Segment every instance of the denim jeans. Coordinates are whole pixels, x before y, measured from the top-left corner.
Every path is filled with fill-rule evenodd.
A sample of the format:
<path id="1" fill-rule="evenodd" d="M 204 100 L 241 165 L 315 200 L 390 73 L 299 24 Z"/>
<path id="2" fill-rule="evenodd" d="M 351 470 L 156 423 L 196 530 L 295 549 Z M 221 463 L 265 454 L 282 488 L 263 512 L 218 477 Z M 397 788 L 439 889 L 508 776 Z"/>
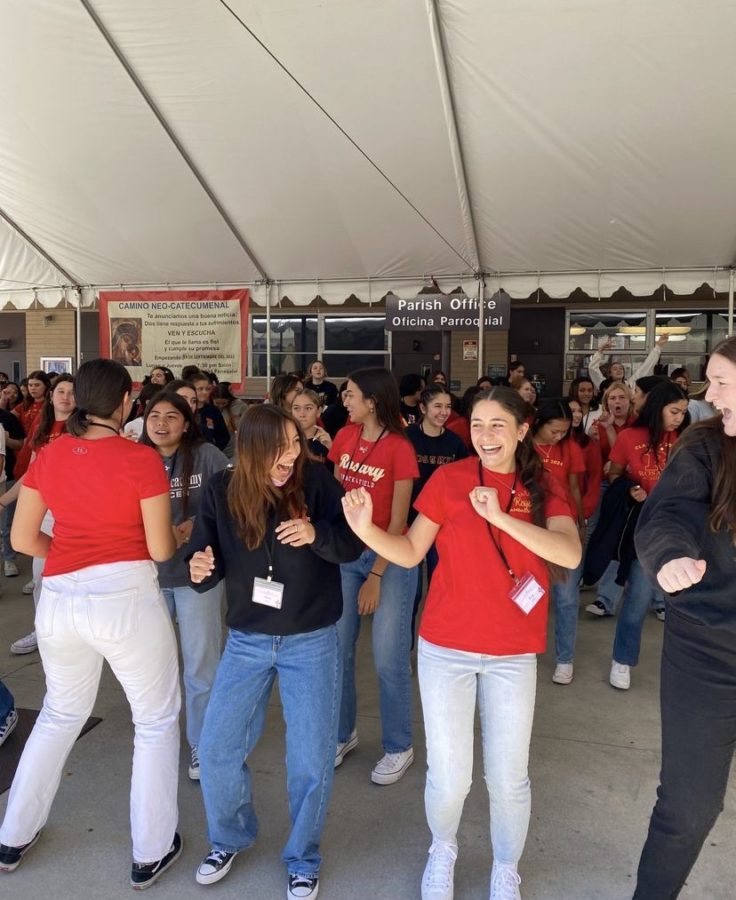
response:
<path id="1" fill-rule="evenodd" d="M 10 531 L 16 507 L 16 500 L 1 511 L 0 518 L 0 531 L 2 539 L 2 554 L 3 560 L 11 561 L 16 559 L 16 554 L 11 545 L 10 540 Z M 8 479 L 3 484 L 5 490 L 0 489 L 0 493 L 10 490 L 15 485 L 15 480 Z"/>
<path id="2" fill-rule="evenodd" d="M 17 847 L 29 842 L 46 821 L 68 756 L 94 705 L 104 659 L 124 689 L 131 708 L 135 730 L 130 805 L 134 861 L 145 864 L 160 859 L 170 850 L 178 817 L 177 806 L 180 698 L 176 642 L 171 621 L 160 593 L 155 566 L 151 561 L 134 561 L 92 566 L 66 574 L 44 577 L 35 623 L 47 690 L 41 711 L 24 750 L 11 788 L 0 843 Z"/>
<path id="3" fill-rule="evenodd" d="M 225 584 L 221 583 L 205 593 L 197 593 L 188 585 L 161 589 L 171 616 L 177 619 L 183 666 L 183 678 L 186 714 L 186 732 L 189 745 L 196 748 L 199 744 L 204 717 L 222 648 L 222 628 L 221 605 Z"/>
<path id="4" fill-rule="evenodd" d="M 613 648 L 613 659 L 619 663 L 632 666 L 637 665 L 640 651 L 642 631 L 646 616 L 655 597 L 663 601 L 663 592 L 647 578 L 638 560 L 634 560 L 629 571 L 618 616 Z"/>
<path id="5" fill-rule="evenodd" d="M 667 605 L 661 666 L 662 762 L 657 798 L 639 865 L 635 900 L 672 900 L 677 897 L 709 833 L 722 809 L 736 742 L 736 634 L 731 630 L 702 625 L 683 618 L 675 610 L 676 601 Z"/>
<path id="6" fill-rule="evenodd" d="M 337 632 L 335 625 L 303 634 L 280 636 L 230 630 L 217 672 L 206 714 L 199 748 L 202 789 L 211 847 L 234 853 L 253 845 L 258 831 L 248 758 L 263 733 L 270 693 L 277 674 L 286 728 L 286 757 L 287 791 L 292 828 L 281 856 L 290 874 L 317 877 L 321 863 L 319 846 L 333 781 L 341 669 Z"/>
<path id="7" fill-rule="evenodd" d="M 0 726 L 3 725 L 7 717 L 15 707 L 13 695 L 3 682 L 0 679 Z"/>
<path id="8" fill-rule="evenodd" d="M 580 595 L 579 584 L 583 568 L 582 560 L 574 570 L 566 570 L 565 580 L 552 584 L 552 595 L 555 611 L 555 650 L 557 663 L 572 663 L 574 659 Z"/>
<path id="9" fill-rule="evenodd" d="M 440 647 L 419 638 L 418 673 L 426 733 L 428 769 L 425 793 L 426 817 L 434 840 L 455 842 L 465 799 L 470 789 L 472 776 L 475 707 L 477 698 L 480 714 L 485 779 L 490 799 L 491 837 L 494 861 L 498 864 L 516 866 L 523 852 L 530 818 L 531 800 L 528 761 L 536 692 L 536 656 L 532 654 L 512 656 L 492 656 Z"/>
<path id="10" fill-rule="evenodd" d="M 411 617 L 416 589 L 417 567 L 407 569 L 389 563 L 380 582 L 380 604 L 373 617 L 372 636 L 374 663 L 378 677 L 383 750 L 388 753 L 402 752 L 412 747 L 410 654 L 411 640 Z M 360 629 L 360 616 L 358 612 L 358 593 L 375 562 L 376 552 L 366 549 L 357 561 L 340 565 L 343 597 L 343 614 L 337 625 L 343 658 L 343 679 L 338 738 L 342 742 L 346 741 L 356 726 L 357 700 L 355 677 L 355 649 Z"/>
<path id="11" fill-rule="evenodd" d="M 616 583 L 616 578 L 618 574 L 619 560 L 612 560 L 599 580 L 596 589 L 596 597 L 602 603 L 609 614 L 613 615 L 620 603 L 623 591 L 622 587 Z"/>

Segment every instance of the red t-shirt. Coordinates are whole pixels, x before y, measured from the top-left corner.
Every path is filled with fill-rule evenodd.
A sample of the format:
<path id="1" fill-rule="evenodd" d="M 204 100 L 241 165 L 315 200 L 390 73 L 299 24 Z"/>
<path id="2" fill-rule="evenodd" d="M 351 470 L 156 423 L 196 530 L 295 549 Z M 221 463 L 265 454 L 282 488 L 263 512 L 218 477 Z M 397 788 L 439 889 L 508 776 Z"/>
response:
<path id="1" fill-rule="evenodd" d="M 592 516 L 598 504 L 600 497 L 602 474 L 602 463 L 600 449 L 597 442 L 591 439 L 585 447 L 580 447 L 583 455 L 585 466 L 585 472 L 581 489 L 583 504 L 583 512 L 586 519 Z"/>
<path id="2" fill-rule="evenodd" d="M 471 439 L 469 422 L 467 418 L 452 411 L 446 423 L 446 428 L 459 436 L 463 441 L 470 452 L 474 452 Z"/>
<path id="3" fill-rule="evenodd" d="M 610 458 L 611 446 L 609 441 L 606 427 L 597 420 L 593 423 L 598 432 L 599 438 L 599 445 L 603 467 Z M 613 428 L 618 436 L 625 429 L 630 427 L 635 419 L 633 416 L 629 416 L 624 424 L 619 425 L 614 423 Z"/>
<path id="4" fill-rule="evenodd" d="M 327 458 L 334 463 L 341 482 L 346 491 L 363 486 L 371 495 L 374 509 L 373 522 L 382 529 L 387 529 L 390 523 L 395 481 L 415 479 L 419 474 L 415 451 L 408 438 L 389 432 L 378 442 L 361 440 L 362 426 L 348 422 L 336 435 Z"/>
<path id="5" fill-rule="evenodd" d="M 140 500 L 169 492 L 169 485 L 158 453 L 152 448 L 118 437 L 89 441 L 66 434 L 42 448 L 26 474 L 24 485 L 38 491 L 55 518 L 54 533 L 44 571 L 45 576 L 62 574 L 95 565 L 124 561 L 149 559 L 140 507 Z"/>
<path id="6" fill-rule="evenodd" d="M 25 440 L 23 445 L 16 455 L 16 460 L 12 476 L 16 480 L 22 477 L 27 470 L 32 454 L 30 443 L 33 435 L 37 427 L 43 405 L 47 401 L 43 399 L 34 401 L 27 409 L 20 403 L 12 411 L 18 418 L 25 432 Z"/>
<path id="7" fill-rule="evenodd" d="M 581 496 L 583 492 L 583 478 L 585 471 L 585 464 L 582 450 L 576 442 L 568 438 L 555 444 L 534 445 L 546 472 L 559 484 L 568 500 L 572 516 L 577 520 L 578 513 L 576 504 L 570 492 L 569 481 L 569 474 L 576 474 L 578 478 Z"/>
<path id="8" fill-rule="evenodd" d="M 430 478 L 415 503 L 416 510 L 440 526 L 436 540 L 439 562 L 431 581 L 420 628 L 420 635 L 431 643 L 458 650 L 495 655 L 509 655 L 544 652 L 546 646 L 549 582 L 546 563 L 520 543 L 495 527 L 493 532 L 513 571 L 520 577 L 531 572 L 545 591 L 545 595 L 527 616 L 508 595 L 512 580 L 488 531 L 488 523 L 472 509 L 468 494 L 479 485 L 478 458 L 470 458 L 440 467 Z M 570 516 L 569 507 L 557 484 L 549 478 L 545 517 Z M 508 505 L 515 476 L 484 471 L 484 484 L 497 488 L 502 509 Z M 509 513 L 516 518 L 532 522 L 530 496 L 519 480 Z"/>
<path id="9" fill-rule="evenodd" d="M 678 438 L 677 431 L 666 432 L 658 445 L 656 455 L 649 445 L 649 433 L 645 427 L 632 427 L 621 432 L 610 454 L 610 461 L 623 467 L 628 477 L 639 484 L 647 494 L 654 488 L 668 460 L 671 450 Z"/>

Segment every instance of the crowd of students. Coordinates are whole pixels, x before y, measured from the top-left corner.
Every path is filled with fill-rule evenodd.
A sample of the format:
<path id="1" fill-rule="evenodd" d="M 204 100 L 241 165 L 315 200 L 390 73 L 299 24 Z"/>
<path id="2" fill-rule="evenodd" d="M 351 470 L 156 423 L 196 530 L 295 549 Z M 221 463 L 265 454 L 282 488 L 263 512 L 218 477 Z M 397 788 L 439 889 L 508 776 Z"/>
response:
<path id="1" fill-rule="evenodd" d="M 126 690 L 136 732 L 131 790 L 132 887 L 145 889 L 176 861 L 182 849 L 176 814 L 181 660 L 189 777 L 201 782 L 210 846 L 195 875 L 201 885 L 226 877 L 239 853 L 253 844 L 258 830 L 248 758 L 263 731 L 269 694 L 278 675 L 286 729 L 287 789 L 292 827 L 283 851 L 289 898 L 317 898 L 321 863 L 320 840 L 335 771 L 359 742 L 355 650 L 363 615 L 372 615 L 373 658 L 378 679 L 383 754 L 369 775 L 378 786 L 397 783 L 413 763 L 411 660 L 415 642 L 428 760 L 425 807 L 432 840 L 421 886 L 422 900 L 452 900 L 459 822 L 471 781 L 475 706 L 479 706 L 485 772 L 491 807 L 491 900 L 520 900 L 519 866 L 530 819 L 529 747 L 534 713 L 537 655 L 546 649 L 548 607 L 555 609 L 555 684 L 573 681 L 581 583 L 599 585 L 587 611 L 598 618 L 618 614 L 609 679 L 614 688 L 627 690 L 639 656 L 643 624 L 650 609 L 665 622 L 665 669 L 669 676 L 693 650 L 701 625 L 711 651 L 683 683 L 684 698 L 668 687 L 661 788 L 639 874 L 636 898 L 676 897 L 718 812 L 726 776 L 702 779 L 697 828 L 688 823 L 683 754 L 678 744 L 705 692 L 717 691 L 705 751 L 728 773 L 721 711 L 735 703 L 733 625 L 717 591 L 729 574 L 736 510 L 732 496 L 713 506 L 714 489 L 736 485 L 736 340 L 730 339 L 711 356 L 708 395 L 690 404 L 686 369 L 668 378 L 609 364 L 608 381 L 596 354 L 589 376 L 574 379 L 566 399 L 540 399 L 518 360 L 498 386 L 483 378 L 457 399 L 440 371 L 428 383 L 413 374 L 396 381 L 385 369 L 358 369 L 337 389 L 318 360 L 308 372 L 276 376 L 266 403 L 247 405 L 211 374 L 187 366 L 178 380 L 166 367 L 155 367 L 135 400 L 126 368 L 106 359 L 83 364 L 76 378 L 32 372 L 22 400 L 0 385 L 0 451 L 9 490 L 0 496 L 5 575 L 16 576 L 15 551 L 34 556 L 35 630 L 13 652 L 40 650 L 48 686 L 43 708 L 23 752 L 0 833 L 0 871 L 13 871 L 40 837 L 69 751 L 95 701 L 103 658 Z M 653 507 L 668 511 L 680 502 L 691 526 L 680 540 L 653 539 Z M 9 692 L 0 684 L 0 744 L 18 722 Z M 676 875 L 657 875 L 659 864 L 680 854 Z M 672 592 L 698 598 L 684 611 Z M 645 362 L 656 364 L 659 345 Z"/>

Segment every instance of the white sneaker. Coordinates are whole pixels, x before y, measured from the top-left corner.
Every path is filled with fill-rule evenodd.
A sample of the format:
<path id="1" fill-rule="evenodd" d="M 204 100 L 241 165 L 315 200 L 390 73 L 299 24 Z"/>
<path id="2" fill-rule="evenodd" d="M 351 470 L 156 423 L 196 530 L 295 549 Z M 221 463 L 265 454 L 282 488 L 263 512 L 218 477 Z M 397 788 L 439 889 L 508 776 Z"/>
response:
<path id="1" fill-rule="evenodd" d="M 453 900 L 454 894 L 454 868 L 458 853 L 457 844 L 441 841 L 434 841 L 429 850 L 429 857 L 424 872 L 421 885 L 421 900 Z"/>
<path id="2" fill-rule="evenodd" d="M 23 595 L 32 595 L 34 591 L 34 583 L 33 579 L 32 579 L 23 586 L 21 591 Z"/>
<path id="3" fill-rule="evenodd" d="M 338 742 L 336 746 L 336 753 L 334 766 L 336 768 L 340 766 L 344 760 L 344 757 L 358 745 L 358 739 L 357 730 L 353 730 L 346 742 Z"/>
<path id="4" fill-rule="evenodd" d="M 18 576 L 19 572 L 17 566 L 14 562 L 10 560 L 6 560 L 4 563 L 4 575 L 7 577 L 13 577 Z"/>
<path id="5" fill-rule="evenodd" d="M 573 679 L 573 663 L 557 663 L 552 679 L 555 684 L 567 685 L 571 683 Z"/>
<path id="6" fill-rule="evenodd" d="M 521 880 L 515 867 L 506 865 L 497 865 L 494 861 L 492 869 L 491 878 L 490 900 L 521 900 L 521 895 L 519 889 L 519 885 Z"/>
<path id="7" fill-rule="evenodd" d="M 199 781 L 200 779 L 200 765 L 198 753 L 198 747 L 194 746 L 190 748 L 190 763 L 188 769 L 188 776 L 190 780 Z"/>
<path id="8" fill-rule="evenodd" d="M 612 663 L 609 679 L 610 684 L 615 688 L 622 690 L 628 690 L 630 687 L 630 666 L 618 663 L 614 660 Z"/>
<path id="9" fill-rule="evenodd" d="M 15 655 L 25 655 L 37 651 L 38 647 L 37 639 L 35 630 L 29 634 L 14 641 L 10 646 L 10 652 Z"/>
<path id="10" fill-rule="evenodd" d="M 204 885 L 215 883 L 221 880 L 227 875 L 231 868 L 237 853 L 232 853 L 212 848 L 208 854 L 200 864 L 198 868 L 195 876 L 197 883 Z"/>
<path id="11" fill-rule="evenodd" d="M 413 748 L 410 748 L 405 751 L 394 753 L 386 753 L 382 758 L 375 766 L 371 774 L 371 779 L 373 783 L 384 785 L 392 784 L 400 780 L 414 760 L 414 755 Z"/>
<path id="12" fill-rule="evenodd" d="M 659 621 L 664 622 L 666 617 L 666 612 L 664 607 L 655 609 L 655 616 Z"/>

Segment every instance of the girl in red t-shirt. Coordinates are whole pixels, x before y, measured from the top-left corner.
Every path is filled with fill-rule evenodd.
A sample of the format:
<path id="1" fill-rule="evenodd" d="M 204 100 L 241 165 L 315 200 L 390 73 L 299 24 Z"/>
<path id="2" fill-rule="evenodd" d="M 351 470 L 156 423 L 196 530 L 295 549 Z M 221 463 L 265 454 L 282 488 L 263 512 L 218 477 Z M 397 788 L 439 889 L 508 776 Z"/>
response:
<path id="1" fill-rule="evenodd" d="M 558 482 L 568 499 L 571 513 L 576 519 L 581 540 L 584 535 L 585 523 L 580 482 L 584 476 L 585 466 L 582 451 L 576 442 L 568 438 L 573 417 L 567 400 L 554 401 L 546 400 L 540 404 L 531 431 L 535 448 L 547 474 Z M 579 584 L 582 568 L 582 561 L 577 568 L 566 573 L 564 577 L 554 584 L 552 592 L 555 608 L 555 650 L 556 666 L 552 678 L 556 684 L 569 685 L 573 679 L 573 670 L 579 602 Z"/>
<path id="2" fill-rule="evenodd" d="M 580 541 L 566 499 L 555 482 L 546 478 L 528 435 L 524 400 L 512 389 L 498 387 L 479 393 L 471 409 L 471 433 L 477 456 L 440 467 L 431 477 L 415 504 L 419 514 L 406 535 L 390 534 L 375 524 L 369 492 L 361 489 L 350 491 L 343 500 L 348 523 L 369 546 L 398 565 L 414 567 L 436 540 L 439 556 L 420 628 L 418 666 L 427 744 L 428 768 L 425 798 L 427 818 L 433 837 L 422 883 L 422 896 L 451 896 L 458 830 L 464 801 L 471 785 L 475 706 L 479 703 L 486 780 L 491 800 L 493 863 L 490 897 L 519 896 L 517 866 L 523 851 L 530 815 L 528 760 L 536 687 L 536 654 L 545 651 L 549 560 L 574 569 L 581 557 Z"/>
<path id="3" fill-rule="evenodd" d="M 16 771 L 0 835 L 2 869 L 12 871 L 33 846 L 47 820 L 65 762 L 95 702 L 104 659 L 108 661 L 131 706 L 135 730 L 130 806 L 133 846 L 132 887 L 147 888 L 180 856 L 182 844 L 176 833 L 180 704 L 178 658 L 172 623 L 158 585 L 154 562 L 168 559 L 175 551 L 168 482 L 156 451 L 121 438 L 119 432 L 130 409 L 131 376 L 121 364 L 99 358 L 81 365 L 75 383 L 78 408 L 67 421 L 68 433 L 42 449 L 26 473 L 12 528 L 13 545 L 21 552 L 47 558 L 36 618 L 36 631 L 46 679 L 46 697 Z M 54 515 L 54 537 L 50 537 L 40 528 L 48 508 Z"/>
<path id="4" fill-rule="evenodd" d="M 38 420 L 51 387 L 48 375 L 41 370 L 30 373 L 27 380 L 27 394 L 23 399 L 11 412 L 18 417 L 27 437 L 33 434 Z M 17 480 L 24 474 L 28 467 L 31 456 L 31 448 L 24 445 L 18 453 L 12 477 Z"/>
<path id="5" fill-rule="evenodd" d="M 658 481 L 669 457 L 670 452 L 680 434 L 689 423 L 687 397 L 679 386 L 672 382 L 665 382 L 650 391 L 634 425 L 620 434 L 610 456 L 609 482 L 624 476 L 635 482 L 629 492 L 632 503 L 642 504 Z M 640 651 L 643 624 L 651 604 L 658 598 L 660 606 L 665 603 L 661 590 L 647 579 L 639 562 L 635 559 L 631 564 L 624 589 L 613 646 L 613 657 L 609 681 L 612 686 L 626 691 L 630 686 L 630 667 L 637 665 Z"/>
<path id="6" fill-rule="evenodd" d="M 42 408 L 34 430 L 25 440 L 29 447 L 30 460 L 33 460 L 42 447 L 56 440 L 66 429 L 66 423 L 75 408 L 74 377 L 68 374 L 62 374 L 55 379 L 54 386 Z M 39 598 L 44 559 L 39 557 L 33 557 L 33 578 L 23 589 L 24 593 L 32 593 L 36 607 Z M 11 654 L 22 655 L 35 652 L 38 646 L 35 630 L 15 640 L 10 646 Z M 8 493 L 6 502 L 12 502 L 18 495 L 24 476 L 22 476 Z M 48 512 L 42 525 L 42 529 L 51 536 L 53 525 L 53 517 Z"/>
<path id="7" fill-rule="evenodd" d="M 417 563 L 410 570 L 394 565 L 367 548 L 357 561 L 341 565 L 343 613 L 338 625 L 343 657 L 343 688 L 335 765 L 339 766 L 358 741 L 356 729 L 357 703 L 355 683 L 355 649 L 360 627 L 360 615 L 375 613 L 372 628 L 373 652 L 380 688 L 380 708 L 384 756 L 374 767 L 371 777 L 374 783 L 385 785 L 398 781 L 413 762 L 411 715 L 411 680 L 410 667 L 411 619 L 417 579 Z M 349 415 L 349 423 L 337 433 L 327 458 L 335 464 L 334 475 L 346 490 L 364 488 L 373 498 L 374 520 L 379 527 L 397 535 L 405 533 L 413 483 L 419 472 L 415 453 L 402 428 L 398 387 L 390 372 L 379 368 L 365 368 L 350 375 L 344 397 L 344 403 Z"/>
<path id="8" fill-rule="evenodd" d="M 632 406 L 632 395 L 626 384 L 620 381 L 615 381 L 604 392 L 601 404 L 603 412 L 588 430 L 588 435 L 599 443 L 605 476 L 607 469 L 607 464 L 611 449 L 614 445 L 620 432 L 633 423 Z"/>

